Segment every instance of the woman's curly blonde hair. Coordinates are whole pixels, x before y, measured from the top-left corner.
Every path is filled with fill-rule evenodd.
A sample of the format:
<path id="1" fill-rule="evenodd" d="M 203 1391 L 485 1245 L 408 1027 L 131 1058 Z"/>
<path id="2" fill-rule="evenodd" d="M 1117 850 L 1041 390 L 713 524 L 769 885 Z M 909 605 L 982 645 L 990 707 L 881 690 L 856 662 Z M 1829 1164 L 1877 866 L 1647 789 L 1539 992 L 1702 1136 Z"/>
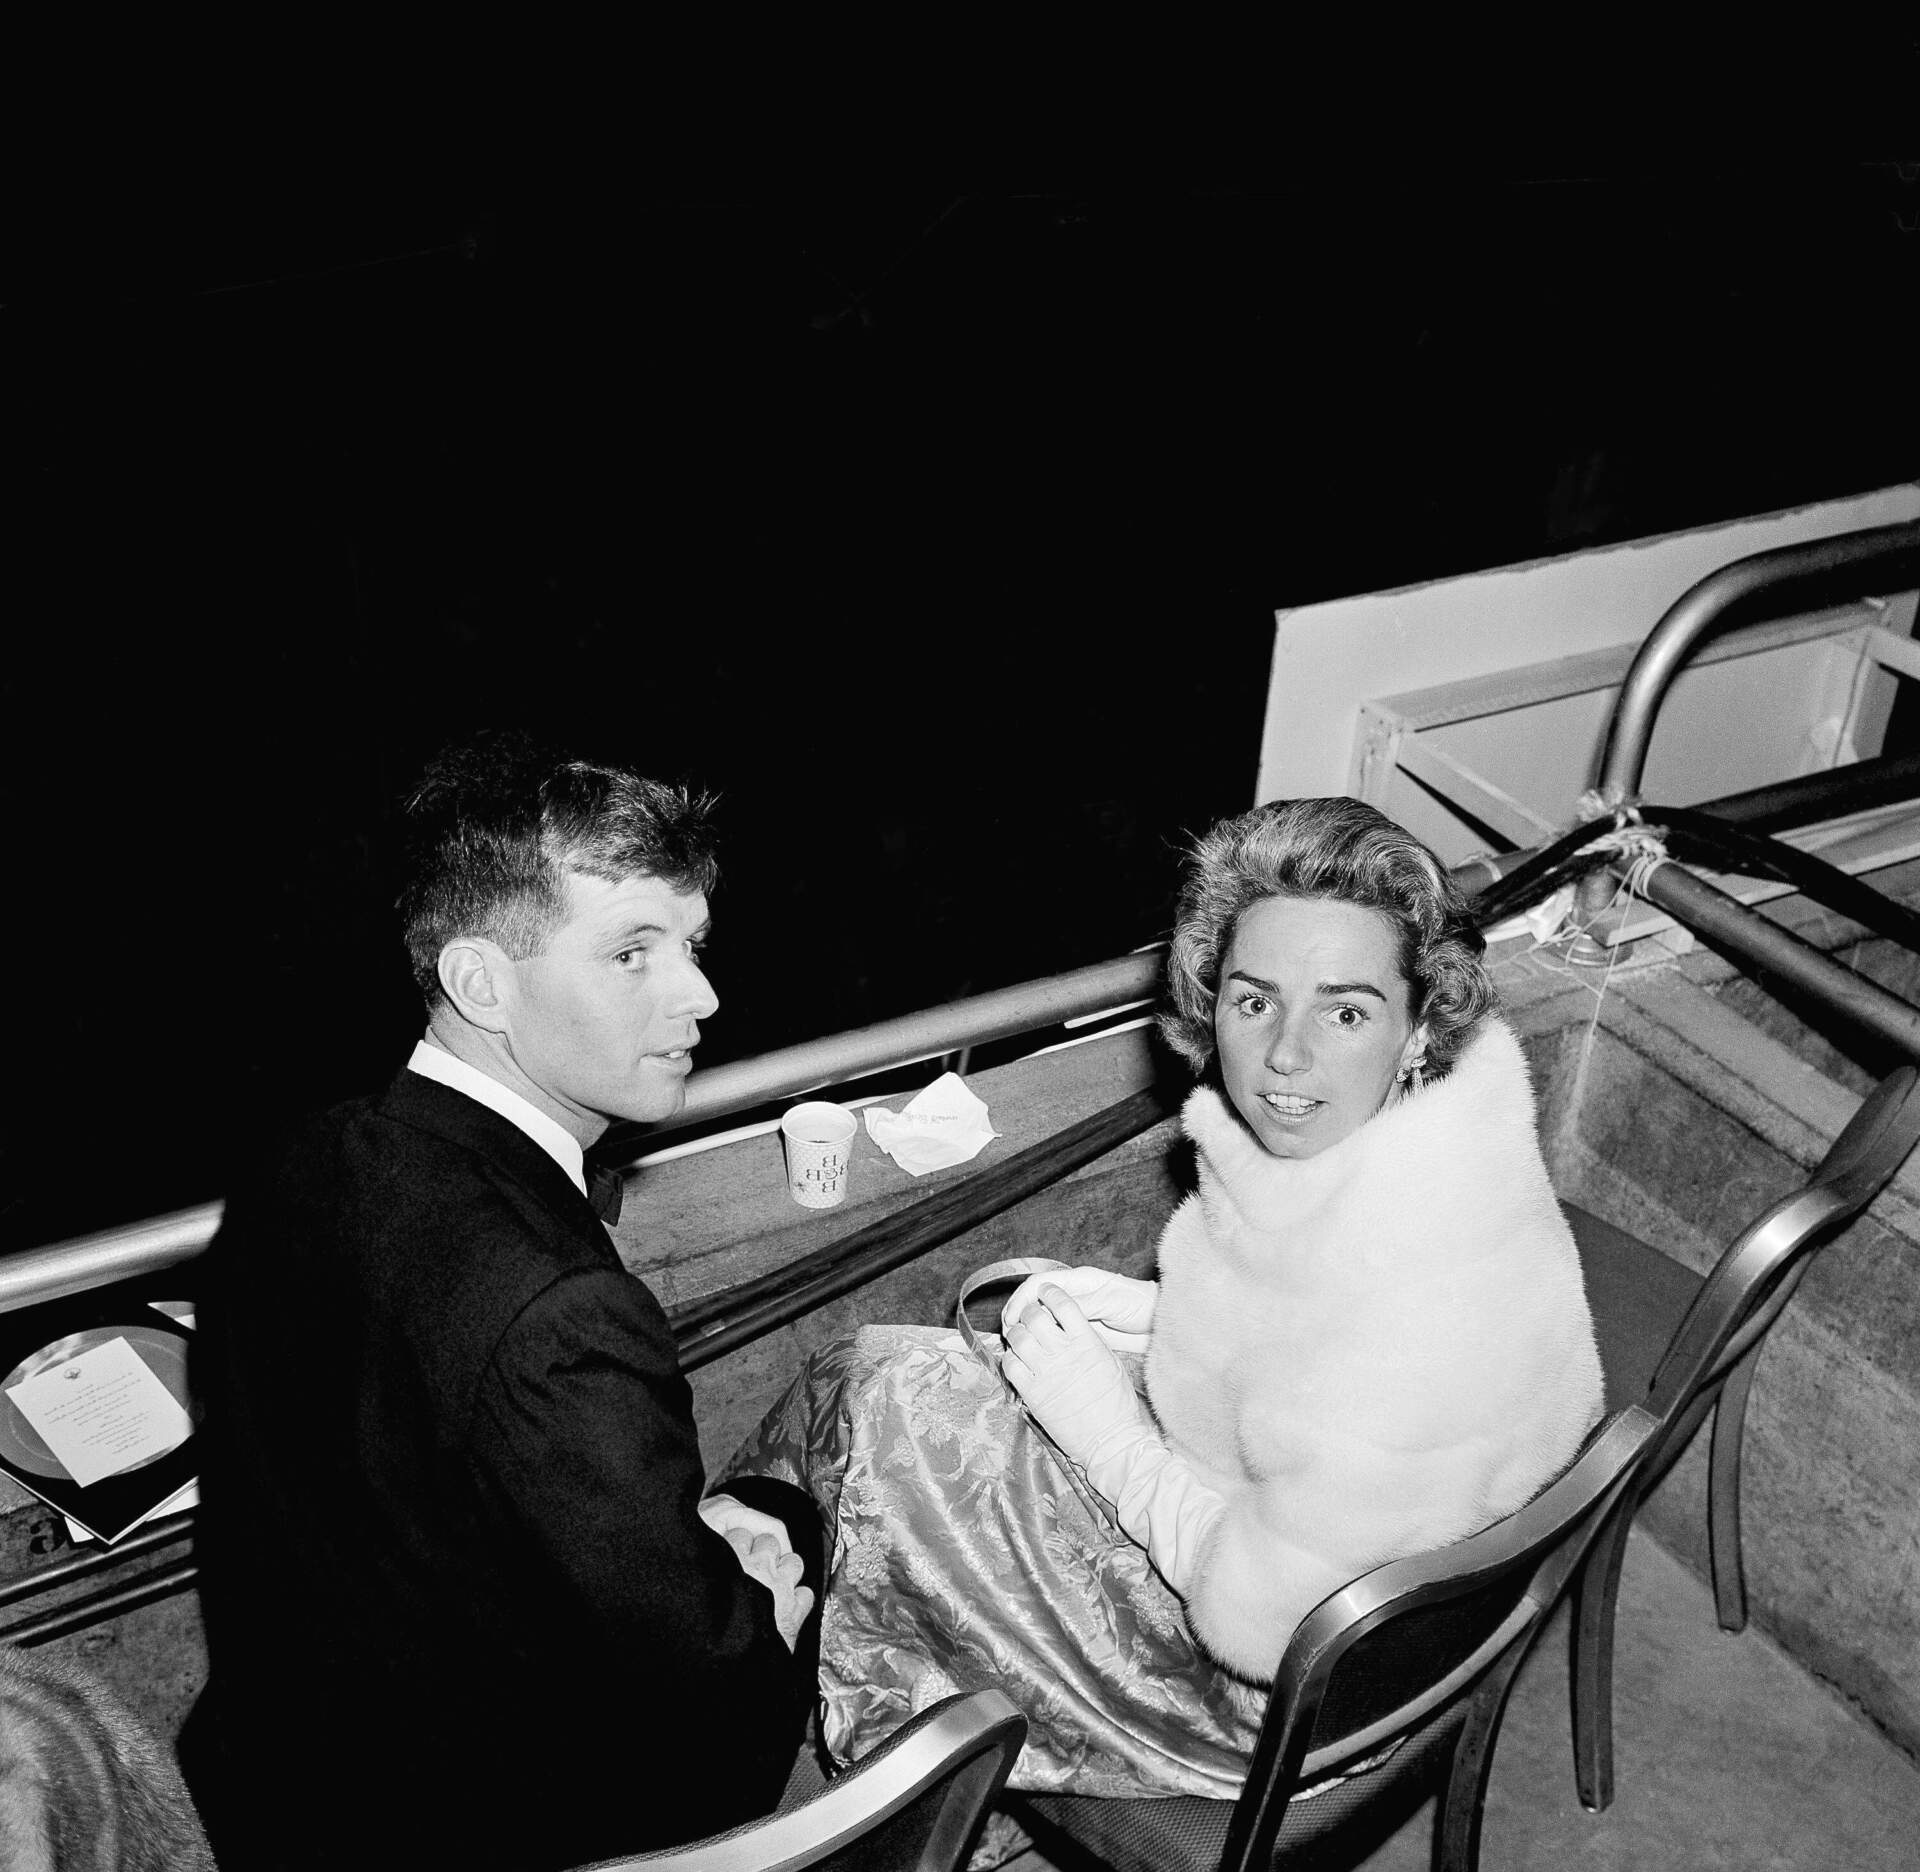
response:
<path id="1" fill-rule="evenodd" d="M 1466 899 L 1434 854 L 1420 841 L 1363 801 L 1337 797 L 1271 802 L 1220 822 L 1196 839 L 1190 851 L 1167 968 L 1172 1007 L 1159 1018 L 1166 1041 L 1199 1073 L 1209 1067 L 1215 1052 L 1214 1014 L 1220 971 L 1239 919 L 1249 907 L 1272 896 L 1343 901 L 1378 911 L 1393 924 L 1413 1020 L 1428 1024 L 1424 1072 L 1429 1081 L 1446 1075 L 1494 1000 L 1483 959 L 1484 941 L 1472 921 Z"/>

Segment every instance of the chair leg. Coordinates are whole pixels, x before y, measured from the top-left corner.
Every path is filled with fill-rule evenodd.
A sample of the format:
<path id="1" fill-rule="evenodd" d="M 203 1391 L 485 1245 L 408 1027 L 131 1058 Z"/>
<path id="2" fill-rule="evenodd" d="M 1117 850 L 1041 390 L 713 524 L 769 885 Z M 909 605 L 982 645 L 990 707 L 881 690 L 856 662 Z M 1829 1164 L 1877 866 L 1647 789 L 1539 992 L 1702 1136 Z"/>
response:
<path id="1" fill-rule="evenodd" d="M 1571 1673 L 1572 1726 L 1576 1787 L 1581 1804 L 1591 1812 L 1605 1811 L 1614 1795 L 1612 1705 L 1613 1659 L 1617 1602 L 1627 1542 L 1639 1499 L 1631 1494 L 1624 1499 L 1595 1540 L 1574 1582 L 1570 1635 L 1572 1648 Z"/>
<path id="2" fill-rule="evenodd" d="M 1740 1486 L 1745 1414 L 1763 1341 L 1759 1341 L 1726 1377 L 1717 1403 L 1711 1439 L 1709 1505 L 1710 1562 L 1719 1624 L 1730 1633 L 1744 1630 L 1748 1615 L 1742 1552 Z"/>
<path id="3" fill-rule="evenodd" d="M 1486 1676 L 1474 1692 L 1453 1751 L 1450 1772 L 1442 1794 L 1435 1841 L 1434 1872 L 1476 1872 L 1486 1796 L 1500 1726 L 1515 1677 L 1531 1647 L 1530 1640 L 1515 1643 Z"/>

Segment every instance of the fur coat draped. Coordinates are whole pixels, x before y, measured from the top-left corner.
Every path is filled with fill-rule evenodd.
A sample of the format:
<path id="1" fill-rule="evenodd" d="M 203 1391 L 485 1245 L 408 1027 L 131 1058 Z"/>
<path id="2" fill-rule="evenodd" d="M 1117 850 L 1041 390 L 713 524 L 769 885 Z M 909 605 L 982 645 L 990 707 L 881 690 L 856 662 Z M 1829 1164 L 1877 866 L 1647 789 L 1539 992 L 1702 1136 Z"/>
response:
<path id="1" fill-rule="evenodd" d="M 1447 1544 L 1515 1510 L 1566 1464 L 1602 1411 L 1602 1376 L 1576 1248 L 1541 1161 L 1527 1064 L 1510 1029 L 1489 1017 L 1446 1077 L 1405 1098 L 1316 1156 L 1294 1160 L 1270 1156 L 1214 1090 L 1195 1090 L 1182 1114 L 1199 1156 L 1199 1187 L 1170 1218 L 1159 1247 L 1160 1288 L 1146 1366 L 1150 1402 L 1170 1443 L 1228 1498 L 1203 1551 L 1186 1602 L 1194 1634 L 1224 1664 L 1256 1680 L 1270 1679 L 1295 1624 L 1324 1597 L 1380 1562 Z"/>

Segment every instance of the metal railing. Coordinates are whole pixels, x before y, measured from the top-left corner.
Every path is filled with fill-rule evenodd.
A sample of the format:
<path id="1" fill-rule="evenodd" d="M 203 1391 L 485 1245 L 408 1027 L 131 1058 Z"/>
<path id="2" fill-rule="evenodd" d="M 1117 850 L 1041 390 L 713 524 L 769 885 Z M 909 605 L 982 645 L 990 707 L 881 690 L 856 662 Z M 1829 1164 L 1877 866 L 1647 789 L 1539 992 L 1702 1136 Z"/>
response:
<path id="1" fill-rule="evenodd" d="M 1651 865 L 1640 877 L 1639 886 L 1646 899 L 1722 950 L 1730 950 L 1751 966 L 1764 986 L 1783 984 L 1809 996 L 1852 1029 L 1894 1049 L 1901 1057 L 1920 1064 L 1920 1010 L 1695 875 L 1669 858 Z"/>
<path id="2" fill-rule="evenodd" d="M 653 1130 L 664 1132 L 1002 1039 L 1143 1002 L 1157 995 L 1163 968 L 1163 947 L 1156 947 L 1061 974 L 1007 987 L 701 1071 L 691 1079 L 683 1111 Z"/>
<path id="3" fill-rule="evenodd" d="M 194 1514 L 189 1510 L 141 1526 L 109 1548 L 93 1546 L 78 1549 L 59 1560 L 0 1584 L 0 1644 L 27 1645 L 49 1642 L 185 1590 L 199 1575 L 192 1553 Z"/>
<path id="4" fill-rule="evenodd" d="M 1807 603 L 1812 595 L 1827 603 L 1859 598 L 1875 590 L 1903 590 L 1920 583 L 1920 522 L 1907 522 L 1780 547 L 1733 561 L 1697 582 L 1668 608 L 1633 657 L 1610 717 L 1601 758 L 1597 793 L 1607 807 L 1632 800 L 1638 791 L 1660 706 L 1679 670 L 1702 641 L 1737 622 L 1751 626 L 1762 606 L 1770 616 L 1787 603 Z M 1610 875 L 1597 871 L 1581 881 L 1575 919 L 1590 929 L 1614 893 Z M 1588 944 L 1578 959 L 1604 961 L 1605 944 Z"/>
<path id="5" fill-rule="evenodd" d="M 698 1072 L 690 1082 L 686 1106 L 675 1118 L 651 1129 L 652 1136 L 971 1047 L 1142 1003 L 1158 993 L 1164 953 L 1157 947 L 1049 977 L 1030 981 Z M 0 1313 L 182 1265 L 202 1254 L 217 1230 L 224 1205 L 215 1202 L 23 1251 L 0 1260 Z"/>
<path id="6" fill-rule="evenodd" d="M 1920 954 L 1920 916 L 1896 899 L 1887 897 L 1808 853 L 1763 837 L 1832 814 L 1911 800 L 1920 794 L 1920 756 L 1892 756 L 1782 782 L 1685 809 L 1651 805 L 1621 806 L 1533 850 L 1499 854 L 1456 868 L 1455 877 L 1476 901 L 1482 928 L 1491 927 L 1570 881 L 1581 891 L 1597 876 L 1607 899 L 1618 889 L 1620 866 L 1596 841 L 1630 823 L 1675 839 L 1684 832 L 1699 847 L 1702 827 L 1722 826 L 1726 836 L 1724 867 L 1787 880 L 1788 886 L 1872 934 L 1887 936 Z M 1920 1010 L 1693 872 L 1671 853 L 1641 860 L 1632 870 L 1633 889 L 1676 922 L 1747 965 L 1762 986 L 1801 993 L 1858 1034 L 1920 1063 Z M 1613 952 L 1595 943 L 1603 960 Z"/>
<path id="7" fill-rule="evenodd" d="M 1628 797 L 1638 790 L 1660 705 L 1675 676 L 1698 644 L 1734 621 L 1737 606 L 1806 602 L 1807 587 L 1817 586 L 1823 598 L 1854 599 L 1877 589 L 1901 590 L 1920 582 L 1920 520 L 1812 540 L 1735 560 L 1690 587 L 1663 615 L 1633 658 L 1611 716 L 1602 753 L 1599 788 L 1608 797 Z"/>
<path id="8" fill-rule="evenodd" d="M 203 1252 L 217 1230 L 224 1205 L 214 1202 L 15 1253 L 0 1260 L 0 1313 L 162 1271 L 191 1260 Z"/>

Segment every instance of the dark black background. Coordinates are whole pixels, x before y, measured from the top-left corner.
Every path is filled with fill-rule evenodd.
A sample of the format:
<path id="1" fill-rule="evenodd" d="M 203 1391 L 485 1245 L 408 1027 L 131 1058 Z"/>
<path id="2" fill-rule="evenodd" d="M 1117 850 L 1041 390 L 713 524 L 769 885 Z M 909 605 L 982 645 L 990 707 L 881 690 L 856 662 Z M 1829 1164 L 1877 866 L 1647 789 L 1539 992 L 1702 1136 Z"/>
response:
<path id="1" fill-rule="evenodd" d="M 1252 798 L 1273 609 L 1883 486 L 1920 470 L 1920 149 L 1910 43 L 1834 69 L 1818 118 L 1757 108 L 1732 132 L 1662 138 L 1605 94 L 1570 118 L 1536 85 L 1523 122 L 1408 120 L 1368 86 L 1306 133 L 1278 90 L 1247 79 L 1167 100 L 1142 80 L 1081 111 L 1039 86 L 1009 131 L 980 110 L 794 86 L 779 114 L 658 72 L 612 101 L 402 85 L 377 108 L 258 95 L 237 129 L 194 114 L 63 130 L 15 187 L 1 326 L 13 1125 L 4 1185 L 7 1247 L 217 1196 L 264 1123 L 383 1079 L 419 1025 L 388 911 L 395 801 L 432 748 L 477 724 L 516 722 L 722 793 L 727 852 L 712 960 L 723 1005 L 702 1057 L 721 1060 L 1121 952 L 1163 933 L 1180 837 Z"/>

